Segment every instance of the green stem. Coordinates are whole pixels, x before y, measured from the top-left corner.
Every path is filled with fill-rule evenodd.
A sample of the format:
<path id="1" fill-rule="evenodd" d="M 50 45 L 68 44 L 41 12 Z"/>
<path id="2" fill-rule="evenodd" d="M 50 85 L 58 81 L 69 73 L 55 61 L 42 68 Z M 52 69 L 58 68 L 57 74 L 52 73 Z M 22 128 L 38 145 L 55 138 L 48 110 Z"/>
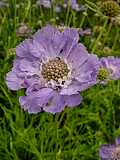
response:
<path id="1" fill-rule="evenodd" d="M 70 5 L 68 5 L 67 10 L 65 22 L 65 26 L 69 25 L 68 24 L 69 15 L 70 9 Z"/>
<path id="2" fill-rule="evenodd" d="M 72 10 L 71 13 L 72 11 L 73 23 L 74 28 L 76 25 L 76 12 Z"/>
<path id="3" fill-rule="evenodd" d="M 112 51 L 115 49 L 117 41 L 119 37 L 119 27 L 116 27 L 116 34 L 112 48 Z"/>
<path id="4" fill-rule="evenodd" d="M 43 23 L 45 22 L 45 18 L 42 6 L 40 4 L 40 11 Z"/>
<path id="5" fill-rule="evenodd" d="M 16 13 L 16 8 L 15 6 L 14 9 L 14 39 L 13 43 L 15 47 L 16 41 L 16 16 L 17 18 Z M 16 0 L 14 0 L 14 3 L 16 7 L 16 1 Z"/>
<path id="6" fill-rule="evenodd" d="M 6 91 L 2 86 L 2 83 L 0 86 L 2 91 L 3 91 L 4 94 L 7 98 L 10 104 L 10 106 L 13 106 L 13 104 L 10 98 L 8 93 Z"/>
<path id="7" fill-rule="evenodd" d="M 112 100 L 114 96 L 114 81 L 112 81 L 110 85 L 111 85 L 111 93 L 112 91 L 111 98 L 111 108 L 113 121 L 113 127 L 115 131 L 116 122 L 115 117 L 115 109 L 112 103 Z"/>
<path id="8" fill-rule="evenodd" d="M 109 38 L 109 34 L 110 32 L 112 27 L 112 23 L 110 21 L 108 28 L 107 34 L 105 36 L 104 40 L 102 44 L 105 44 L 107 40 L 108 36 Z"/>
<path id="9" fill-rule="evenodd" d="M 69 20 L 67 24 L 69 26 L 70 26 L 73 16 L 74 15 L 70 14 Z"/>
<path id="10" fill-rule="evenodd" d="M 86 15 L 83 15 L 80 23 L 79 28 L 82 28 L 83 25 L 86 17 Z"/>
<path id="11" fill-rule="evenodd" d="M 26 18 L 30 16 L 31 12 L 30 10 L 31 8 L 31 1 L 30 0 L 27 2 L 27 6 L 24 7 L 26 7 L 25 12 L 24 19 L 23 17 L 23 22 L 24 22 Z M 29 17 L 29 19 L 30 19 L 30 18 Z"/>
<path id="12" fill-rule="evenodd" d="M 94 44 L 93 43 L 92 52 L 93 54 L 96 49 L 97 45 L 100 40 L 102 36 L 108 21 L 108 19 L 106 19 L 104 23 L 103 27 L 96 40 Z"/>

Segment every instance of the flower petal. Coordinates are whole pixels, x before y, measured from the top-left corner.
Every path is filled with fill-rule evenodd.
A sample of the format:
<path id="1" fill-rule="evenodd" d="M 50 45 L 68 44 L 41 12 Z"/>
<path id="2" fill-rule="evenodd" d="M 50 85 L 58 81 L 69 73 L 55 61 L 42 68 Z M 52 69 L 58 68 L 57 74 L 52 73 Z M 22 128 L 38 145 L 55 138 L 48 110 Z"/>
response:
<path id="1" fill-rule="evenodd" d="M 81 86 L 80 82 L 79 82 L 75 80 L 73 80 L 69 86 L 65 88 L 62 88 L 60 92 L 61 95 L 69 95 L 78 94 L 81 88 Z"/>
<path id="2" fill-rule="evenodd" d="M 22 72 L 26 72 L 26 75 L 30 75 L 31 76 L 35 74 L 39 74 L 39 63 L 37 61 L 33 62 L 30 61 L 26 59 L 23 59 L 20 61 L 19 68 L 21 71 Z"/>
<path id="3" fill-rule="evenodd" d="M 106 159 L 110 160 L 111 158 L 112 153 L 115 148 L 115 145 L 102 145 L 99 152 L 100 156 L 100 158 L 104 159 L 108 160 Z"/>
<path id="4" fill-rule="evenodd" d="M 115 80 L 120 79 L 120 58 L 112 56 L 107 56 L 109 57 L 104 57 L 100 59 L 101 67 L 105 68 L 110 72 L 109 79 L 111 79 Z"/>
<path id="5" fill-rule="evenodd" d="M 66 28 L 62 34 L 61 32 L 61 36 L 64 42 L 65 42 L 64 45 L 59 54 L 60 57 L 67 58 L 71 51 L 73 47 L 77 44 L 79 37 L 79 36 L 76 30 L 75 29 L 71 29 L 67 28 L 67 30 Z"/>
<path id="6" fill-rule="evenodd" d="M 11 71 L 7 73 L 6 77 L 6 81 L 8 88 L 10 88 L 12 90 L 17 90 L 21 88 L 25 88 L 23 86 L 24 82 L 23 79 L 17 77 L 16 73 L 12 71 Z"/>
<path id="7" fill-rule="evenodd" d="M 28 39 L 24 41 L 22 43 L 16 47 L 16 55 L 22 58 L 25 57 L 23 58 L 27 57 L 28 58 L 33 56 L 30 54 L 30 52 L 29 47 L 31 43 L 32 45 L 32 39 Z"/>
<path id="8" fill-rule="evenodd" d="M 24 110 L 28 110 L 29 113 L 37 113 L 42 111 L 44 106 L 47 104 L 52 95 L 53 90 L 50 88 L 43 88 L 38 91 L 30 92 L 29 92 L 27 96 L 23 96 L 19 98 L 21 99 L 19 99 L 21 105 Z"/>
<path id="9" fill-rule="evenodd" d="M 32 44 L 29 45 L 29 47 L 31 55 L 33 55 L 33 56 L 38 58 L 41 59 L 42 59 L 41 56 L 46 53 L 44 52 L 46 51 L 44 47 L 43 47 L 41 43 L 39 43 L 35 40 L 33 38 Z"/>
<path id="10" fill-rule="evenodd" d="M 33 37 L 36 42 L 38 42 L 38 44 L 40 44 L 42 51 L 44 48 L 44 52 L 42 56 L 45 57 L 43 56 L 48 57 L 56 57 L 58 52 L 58 50 L 60 43 L 57 42 L 60 42 L 61 38 L 59 37 L 61 36 L 59 31 L 56 28 L 49 25 L 40 30 L 36 33 L 35 33 Z"/>
<path id="11" fill-rule="evenodd" d="M 73 73 L 74 75 L 78 72 L 80 72 L 78 70 L 80 67 L 81 66 L 85 63 L 88 58 L 88 53 L 85 47 L 80 42 L 78 46 L 78 44 L 74 45 L 74 46 L 71 50 L 68 56 L 67 57 L 68 63 L 70 63 L 71 64 L 74 71 Z"/>
<path id="12" fill-rule="evenodd" d="M 54 93 L 53 97 L 49 100 L 48 105 L 43 108 L 44 111 L 49 112 L 54 114 L 60 112 L 62 112 L 63 111 L 65 106 L 65 102 L 62 96 L 57 93 L 54 92 Z"/>
<path id="13" fill-rule="evenodd" d="M 115 143 L 117 147 L 118 146 L 120 145 L 120 137 L 118 137 L 115 139 Z"/>
<path id="14" fill-rule="evenodd" d="M 78 94 L 74 95 L 68 96 L 64 96 L 65 102 L 66 102 L 66 106 L 70 107 L 74 107 L 79 105 L 82 101 L 82 97 Z"/>
<path id="15" fill-rule="evenodd" d="M 64 35 L 70 39 L 71 40 L 78 42 L 79 38 L 79 35 L 77 31 L 75 30 L 77 29 L 71 28 L 66 28 L 63 33 L 63 35 Z"/>
<path id="16" fill-rule="evenodd" d="M 99 67 L 99 63 L 98 59 L 96 55 L 90 54 L 92 55 L 89 55 L 87 60 L 79 67 L 78 72 L 76 72 L 76 74 L 75 79 L 82 83 L 92 83 L 92 82 L 94 83 L 96 81 L 97 73 Z"/>

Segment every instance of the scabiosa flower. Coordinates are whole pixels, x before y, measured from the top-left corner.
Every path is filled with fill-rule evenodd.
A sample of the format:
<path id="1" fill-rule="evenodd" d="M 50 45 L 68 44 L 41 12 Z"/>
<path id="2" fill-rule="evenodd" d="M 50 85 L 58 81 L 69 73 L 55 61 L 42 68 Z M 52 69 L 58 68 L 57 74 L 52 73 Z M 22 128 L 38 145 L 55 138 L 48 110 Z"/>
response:
<path id="1" fill-rule="evenodd" d="M 120 160 L 120 138 L 116 138 L 115 140 L 115 144 L 102 145 L 99 152 L 99 157 L 100 155 L 101 160 Z"/>
<path id="2" fill-rule="evenodd" d="M 66 8 L 68 4 L 70 5 L 72 9 L 79 12 L 80 11 L 85 11 L 86 9 L 85 5 L 79 5 L 77 1 L 78 0 L 64 0 L 64 4 L 65 8 Z"/>
<path id="3" fill-rule="evenodd" d="M 111 56 L 107 56 L 109 57 L 104 57 L 100 59 L 100 67 L 98 71 L 97 77 L 100 83 L 105 83 L 110 80 L 115 80 L 120 79 L 120 58 L 118 58 Z"/>
<path id="4" fill-rule="evenodd" d="M 75 11 L 79 11 L 79 3 L 78 5 L 77 0 L 71 0 L 71 5 L 72 9 L 77 10 Z"/>
<path id="5" fill-rule="evenodd" d="M 51 8 L 51 0 L 38 0 L 37 3 L 37 5 L 41 5 L 45 7 L 46 8 Z"/>
<path id="6" fill-rule="evenodd" d="M 32 29 L 26 24 L 22 22 L 23 23 L 20 23 L 16 30 L 16 35 L 19 37 L 27 37 L 31 35 L 32 33 Z"/>
<path id="7" fill-rule="evenodd" d="M 98 60 L 97 56 L 92 54 L 88 54 L 88 53 L 84 46 L 80 42 L 78 44 L 79 36 L 76 30 L 67 28 L 62 32 L 60 32 L 55 28 L 51 26 L 46 26 L 33 35 L 33 39 L 27 39 L 16 48 L 16 58 L 14 62 L 12 70 L 7 75 L 6 79 L 8 87 L 13 90 L 17 90 L 21 88 L 26 88 L 26 96 L 20 97 L 20 103 L 23 109 L 28 111 L 30 113 L 37 113 L 43 111 L 54 113 L 64 111 L 65 106 L 72 107 L 79 105 L 81 103 L 82 99 L 79 94 L 80 91 L 82 91 L 95 84 L 96 80 L 96 74 L 99 66 L 98 64 Z"/>
<path id="8" fill-rule="evenodd" d="M 120 14 L 120 8 L 118 3 L 114 1 L 110 0 L 108 1 L 102 2 L 100 7 L 102 12 L 104 12 L 102 13 L 109 17 L 115 17 Z"/>

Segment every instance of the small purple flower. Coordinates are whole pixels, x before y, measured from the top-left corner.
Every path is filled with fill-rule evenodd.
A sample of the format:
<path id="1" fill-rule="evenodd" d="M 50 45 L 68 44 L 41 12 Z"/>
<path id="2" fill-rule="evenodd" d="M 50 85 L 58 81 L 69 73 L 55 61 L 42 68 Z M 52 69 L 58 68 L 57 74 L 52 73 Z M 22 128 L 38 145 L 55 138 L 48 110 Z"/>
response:
<path id="1" fill-rule="evenodd" d="M 77 11 L 85 11 L 86 9 L 87 8 L 83 5 L 79 5 L 77 2 L 77 0 L 71 0 L 71 5 L 72 9 L 76 10 Z"/>
<path id="2" fill-rule="evenodd" d="M 14 62 L 12 70 L 7 75 L 6 79 L 8 87 L 13 90 L 17 90 L 21 88 L 26 88 L 26 96 L 20 97 L 20 103 L 23 109 L 28 111 L 30 113 L 37 113 L 43 111 L 54 113 L 64 111 L 65 106 L 72 107 L 76 106 L 80 104 L 82 100 L 81 95 L 80 97 L 79 92 L 85 90 L 96 83 L 96 77 L 99 65 L 98 64 L 98 60 L 97 55 L 89 54 L 83 44 L 78 43 L 79 35 L 76 30 L 68 28 L 61 32 L 55 28 L 51 26 L 46 26 L 33 35 L 33 39 L 27 39 L 16 48 L 16 58 Z"/>
<path id="3" fill-rule="evenodd" d="M 120 79 L 120 58 L 118 58 L 111 56 L 107 56 L 109 57 L 104 57 L 100 59 L 100 67 L 98 71 L 98 80 L 99 82 L 104 84 L 105 83 L 110 80 L 116 80 Z"/>
<path id="4" fill-rule="evenodd" d="M 78 5 L 77 0 L 71 0 L 71 5 L 72 9 L 77 10 L 75 11 L 79 11 L 79 3 Z"/>
<path id="5" fill-rule="evenodd" d="M 99 157 L 100 155 L 101 160 L 120 160 L 120 138 L 116 138 L 115 140 L 115 144 L 102 145 L 99 152 Z"/>
<path id="6" fill-rule="evenodd" d="M 64 4 L 65 8 L 66 8 L 68 4 L 70 5 L 72 9 L 78 12 L 81 11 L 85 11 L 86 9 L 87 8 L 83 5 L 79 5 L 77 2 L 77 0 L 73 0 L 67 1 L 69 0 L 64 0 Z"/>
<path id="7" fill-rule="evenodd" d="M 60 13 L 62 10 L 61 5 L 57 5 L 54 7 L 54 11 L 57 13 Z"/>
<path id="8" fill-rule="evenodd" d="M 51 8 L 51 0 L 37 0 L 37 5 L 41 5 L 45 7 L 46 8 Z"/>

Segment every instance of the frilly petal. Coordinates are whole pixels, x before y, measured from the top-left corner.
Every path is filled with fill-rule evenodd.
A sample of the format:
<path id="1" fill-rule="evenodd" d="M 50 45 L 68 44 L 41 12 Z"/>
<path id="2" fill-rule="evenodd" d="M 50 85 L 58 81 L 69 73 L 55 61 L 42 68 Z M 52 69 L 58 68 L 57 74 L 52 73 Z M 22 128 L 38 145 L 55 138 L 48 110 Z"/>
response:
<path id="1" fill-rule="evenodd" d="M 110 160 L 111 158 L 112 153 L 115 148 L 115 145 L 102 145 L 99 152 L 100 158 L 104 160 L 104 159 L 108 160 L 106 159 Z"/>
<path id="2" fill-rule="evenodd" d="M 17 90 L 21 88 L 24 88 L 24 80 L 18 77 L 17 76 L 15 72 L 11 71 L 7 73 L 6 78 L 6 83 L 9 89 L 13 90 Z"/>
<path id="3" fill-rule="evenodd" d="M 19 101 L 23 109 L 28 111 L 30 113 L 37 113 L 42 111 L 44 106 L 47 104 L 52 95 L 53 90 L 50 88 L 43 88 L 38 91 L 30 92 L 27 96 L 23 96 L 19 98 Z"/>
<path id="4" fill-rule="evenodd" d="M 79 105 L 82 101 L 82 97 L 78 94 L 74 95 L 68 96 L 64 96 L 65 101 L 66 105 L 66 106 L 71 107 L 75 107 Z"/>

